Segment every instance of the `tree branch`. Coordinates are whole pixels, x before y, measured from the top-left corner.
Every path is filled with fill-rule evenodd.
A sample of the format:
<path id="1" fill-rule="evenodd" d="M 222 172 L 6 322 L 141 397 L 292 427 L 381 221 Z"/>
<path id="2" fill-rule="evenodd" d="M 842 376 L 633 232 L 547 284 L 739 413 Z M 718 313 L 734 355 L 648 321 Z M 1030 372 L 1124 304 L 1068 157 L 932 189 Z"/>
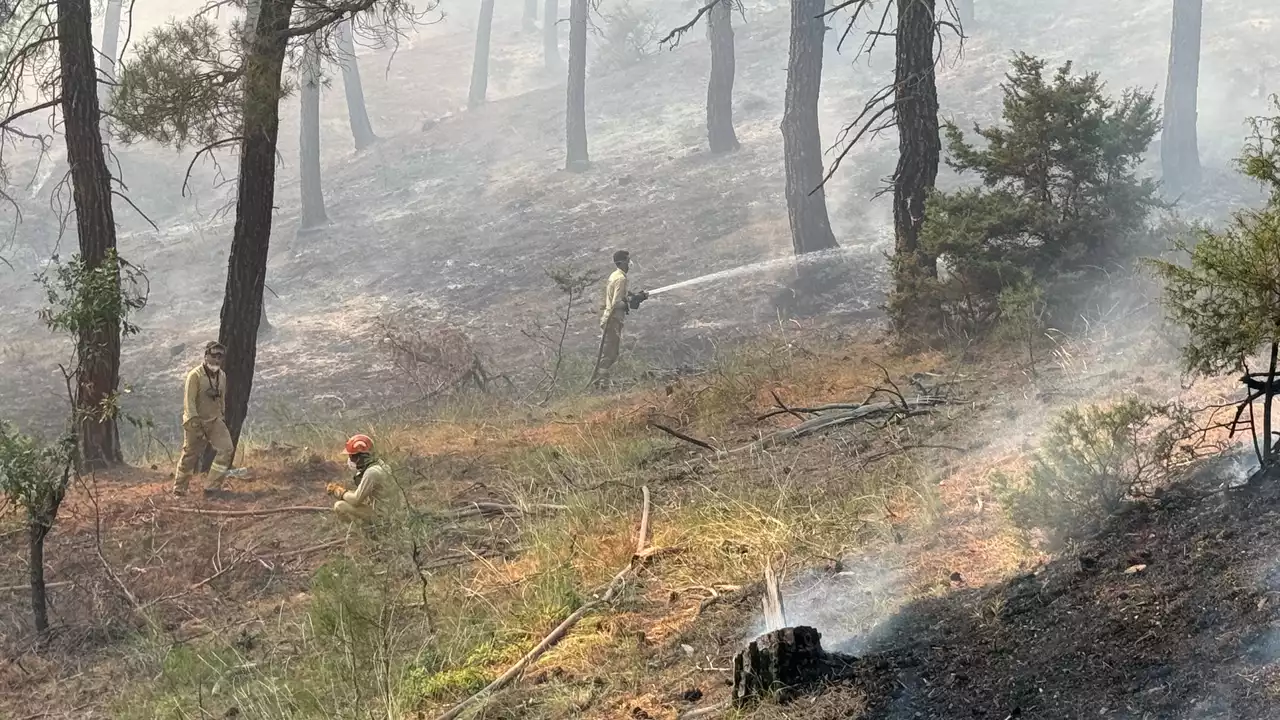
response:
<path id="1" fill-rule="evenodd" d="M 191 175 L 194 165 L 203 154 L 210 153 L 217 148 L 226 146 L 244 140 L 244 136 L 237 136 L 219 140 L 208 144 L 198 150 L 192 158 L 186 170 L 181 191 L 182 197 L 187 197 Z"/>
<path id="2" fill-rule="evenodd" d="M 732 2 L 732 0 L 711 0 L 698 10 L 693 18 L 685 24 L 673 29 L 663 38 L 659 42 L 660 47 L 666 44 L 670 43 L 669 49 L 673 50 L 678 46 L 684 34 L 693 28 L 703 16 L 709 12 L 722 2 Z"/>

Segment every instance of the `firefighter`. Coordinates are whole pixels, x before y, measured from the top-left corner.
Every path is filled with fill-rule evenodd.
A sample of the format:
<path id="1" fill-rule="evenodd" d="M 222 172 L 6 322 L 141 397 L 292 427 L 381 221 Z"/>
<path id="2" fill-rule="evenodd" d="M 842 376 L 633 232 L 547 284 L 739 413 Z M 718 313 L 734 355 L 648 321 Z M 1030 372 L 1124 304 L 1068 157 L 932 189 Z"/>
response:
<path id="1" fill-rule="evenodd" d="M 611 368 L 619 357 L 622 332 L 625 318 L 631 307 L 636 307 L 648 295 L 643 292 L 633 295 L 629 294 L 627 274 L 630 266 L 629 251 L 619 250 L 612 255 L 616 268 L 608 279 L 605 290 L 604 305 L 601 321 L 602 336 L 597 364 L 592 380 L 593 384 L 600 385 L 608 376 Z"/>
<path id="2" fill-rule="evenodd" d="M 234 457 L 234 445 L 224 419 L 227 379 L 222 367 L 225 356 L 225 347 L 216 341 L 211 341 L 205 345 L 204 362 L 186 374 L 183 413 L 183 446 L 176 470 L 172 491 L 176 495 L 187 494 L 190 479 L 206 449 L 211 446 L 216 452 L 203 489 L 204 494 L 216 494 L 224 491 L 224 483 Z"/>
<path id="3" fill-rule="evenodd" d="M 349 522 L 374 520 L 376 499 L 391 481 L 389 468 L 373 456 L 373 442 L 367 435 L 359 434 L 350 438 L 346 443 L 344 452 L 348 457 L 348 467 L 355 472 L 353 479 L 356 489 L 350 490 L 337 483 L 329 483 L 326 488 L 329 494 L 337 499 L 333 507 L 334 513 L 340 518 Z"/>

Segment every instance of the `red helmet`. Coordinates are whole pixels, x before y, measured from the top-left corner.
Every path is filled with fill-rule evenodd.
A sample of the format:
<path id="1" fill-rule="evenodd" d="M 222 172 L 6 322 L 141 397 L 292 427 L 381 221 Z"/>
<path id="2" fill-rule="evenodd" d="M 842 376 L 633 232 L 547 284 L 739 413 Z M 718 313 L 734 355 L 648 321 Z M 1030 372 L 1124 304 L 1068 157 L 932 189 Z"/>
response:
<path id="1" fill-rule="evenodd" d="M 357 434 L 348 439 L 345 445 L 344 454 L 349 455 L 355 455 L 368 453 L 372 450 L 373 442 L 367 435 Z"/>

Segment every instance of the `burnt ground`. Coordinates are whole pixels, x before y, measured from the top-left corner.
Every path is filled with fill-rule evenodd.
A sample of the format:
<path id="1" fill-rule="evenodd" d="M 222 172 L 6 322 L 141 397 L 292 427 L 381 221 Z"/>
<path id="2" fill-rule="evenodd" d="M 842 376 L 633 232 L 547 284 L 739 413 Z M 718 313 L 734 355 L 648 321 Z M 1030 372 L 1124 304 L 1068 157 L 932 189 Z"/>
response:
<path id="1" fill-rule="evenodd" d="M 1115 519 L 1106 530 L 1041 567 L 990 587 L 957 589 L 910 603 L 873 634 L 853 669 L 855 679 L 802 698 L 783 708 L 761 708 L 761 716 L 878 718 L 883 720 L 984 718 L 989 720 L 1082 718 L 1257 719 L 1276 717 L 1280 709 L 1280 611 L 1279 538 L 1274 524 L 1280 515 L 1280 478 L 1269 477 L 1256 487 L 1215 493 L 1208 487 L 1179 486 Z"/>

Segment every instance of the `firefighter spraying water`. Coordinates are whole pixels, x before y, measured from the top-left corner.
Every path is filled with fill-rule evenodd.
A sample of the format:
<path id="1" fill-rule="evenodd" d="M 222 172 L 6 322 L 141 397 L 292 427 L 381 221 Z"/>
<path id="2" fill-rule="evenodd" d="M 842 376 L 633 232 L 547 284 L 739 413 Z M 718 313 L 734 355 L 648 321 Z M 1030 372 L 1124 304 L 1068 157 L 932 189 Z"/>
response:
<path id="1" fill-rule="evenodd" d="M 604 306 L 600 322 L 602 334 L 598 353 L 590 384 L 595 387 L 600 387 L 608 383 L 610 371 L 620 354 L 622 332 L 626 316 L 631 310 L 638 309 L 640 304 L 650 296 L 646 291 L 628 292 L 628 274 L 630 266 L 630 253 L 624 249 L 614 252 L 613 259 L 616 268 L 607 281 L 604 299 Z"/>

